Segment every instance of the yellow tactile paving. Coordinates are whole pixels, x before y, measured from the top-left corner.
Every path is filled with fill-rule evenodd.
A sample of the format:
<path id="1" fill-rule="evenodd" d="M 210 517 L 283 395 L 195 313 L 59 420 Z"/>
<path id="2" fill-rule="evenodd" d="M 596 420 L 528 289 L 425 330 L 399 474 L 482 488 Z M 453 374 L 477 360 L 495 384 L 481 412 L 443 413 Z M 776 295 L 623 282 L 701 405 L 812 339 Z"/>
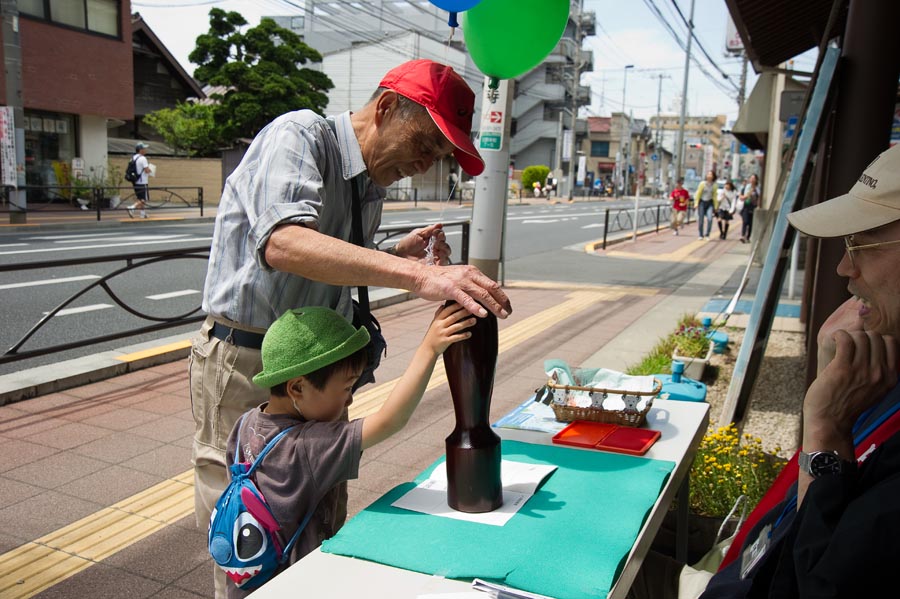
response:
<path id="1" fill-rule="evenodd" d="M 5 573 L 0 574 L 0 596 L 11 599 L 24 599 L 37 594 L 193 512 L 193 470 L 188 470 L 174 477 L 0 556 Z M 585 286 L 568 293 L 564 301 L 502 330 L 499 336 L 499 354 L 504 352 L 598 302 L 616 300 L 627 294 L 651 295 L 656 292 L 638 288 Z M 350 409 L 350 418 L 363 417 L 378 410 L 398 382 L 396 378 L 358 395 Z M 447 382 L 443 364 L 439 362 L 427 386 L 430 390 Z M 184 341 L 173 345 L 184 348 Z M 541 284 L 528 284 L 533 287 Z"/>
<path id="2" fill-rule="evenodd" d="M 655 255 L 621 251 L 608 251 L 605 257 L 631 259 L 649 261 L 659 261 L 683 263 L 693 263 L 706 262 L 705 258 L 692 256 L 693 253 L 705 245 L 714 242 L 702 241 L 697 239 L 673 252 Z"/>
<path id="3" fill-rule="evenodd" d="M 115 358 L 120 361 L 127 362 L 131 362 L 150 357 L 166 353 L 183 349 L 188 349 L 192 346 L 190 339 L 184 340 L 145 350 L 122 355 Z"/>
<path id="4" fill-rule="evenodd" d="M 110 556 L 124 548 L 150 535 L 193 511 L 193 472 L 187 471 L 172 479 L 169 479 L 137 494 L 0 556 L 0 561 L 4 566 L 5 573 L 0 575 L 0 596 L 11 599 L 23 599 L 34 595 Z"/>

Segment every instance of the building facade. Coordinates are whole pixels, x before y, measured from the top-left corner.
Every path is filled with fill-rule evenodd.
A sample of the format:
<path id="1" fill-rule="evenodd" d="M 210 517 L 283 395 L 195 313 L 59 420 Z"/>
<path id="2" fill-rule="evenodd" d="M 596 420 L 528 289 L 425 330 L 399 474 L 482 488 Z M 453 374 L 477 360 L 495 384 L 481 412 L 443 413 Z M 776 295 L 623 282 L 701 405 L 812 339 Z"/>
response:
<path id="1" fill-rule="evenodd" d="M 712 116 L 686 116 L 684 130 L 684 154 L 683 167 L 686 178 L 703 177 L 704 171 L 712 169 L 718 173 L 721 169 L 725 155 L 722 146 L 723 129 L 726 129 L 727 122 L 725 114 Z M 655 135 L 658 128 L 662 146 L 677 157 L 678 151 L 677 147 L 680 124 L 680 115 L 662 115 L 651 117 L 650 126 Z"/>
<path id="2" fill-rule="evenodd" d="M 21 58 L 21 95 L 25 118 L 22 124 L 16 123 L 16 127 L 24 129 L 26 183 L 32 185 L 55 185 L 72 165 L 87 173 L 91 167 L 105 167 L 107 160 L 106 142 L 107 126 L 110 120 L 125 120 L 134 117 L 134 101 L 129 0 L 92 0 L 88 2 L 51 2 L 47 0 L 18 0 L 19 43 Z M 4 90 L 11 83 L 2 74 Z M 4 40 L 4 52 L 10 40 Z"/>

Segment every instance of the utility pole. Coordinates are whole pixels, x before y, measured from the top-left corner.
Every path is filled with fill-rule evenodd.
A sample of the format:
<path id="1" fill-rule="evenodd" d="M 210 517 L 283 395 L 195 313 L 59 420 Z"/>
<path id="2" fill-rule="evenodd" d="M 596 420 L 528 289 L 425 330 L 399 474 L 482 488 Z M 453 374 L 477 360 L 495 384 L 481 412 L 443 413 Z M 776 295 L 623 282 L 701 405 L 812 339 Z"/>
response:
<path id="1" fill-rule="evenodd" d="M 658 76 L 658 97 L 656 121 L 655 152 L 657 156 L 654 167 L 654 173 L 656 185 L 656 191 L 659 192 L 662 188 L 662 157 L 661 134 L 661 96 L 662 80 L 670 77 L 661 73 Z"/>
<path id="2" fill-rule="evenodd" d="M 748 61 L 746 50 L 742 51 L 742 68 L 740 80 L 739 94 L 738 95 L 737 101 L 739 109 L 741 108 L 745 100 L 747 71 Z"/>
<path id="3" fill-rule="evenodd" d="M 479 149 L 485 162 L 485 171 L 475 179 L 476 183 L 472 217 L 469 263 L 477 267 L 486 275 L 496 281 L 500 281 L 499 274 L 504 255 L 506 210 L 509 184 L 510 130 L 511 120 L 510 116 L 514 92 L 514 80 L 500 80 L 495 103 L 490 99 L 489 78 L 485 76 L 480 125 Z"/>
<path id="4" fill-rule="evenodd" d="M 624 76 L 623 81 L 622 110 L 623 128 L 620 143 L 620 153 L 622 157 L 622 166 L 624 171 L 621 175 L 617 172 L 616 193 L 616 197 L 619 197 L 618 188 L 618 181 L 622 181 L 622 195 L 627 194 L 628 184 L 628 154 L 627 150 L 630 136 L 630 118 L 626 123 L 625 118 L 625 112 L 628 70 L 633 68 L 635 65 L 625 65 L 623 69 Z"/>
<path id="5" fill-rule="evenodd" d="M 577 137 L 578 93 L 580 82 L 582 31 L 582 22 L 583 0 L 579 0 L 579 7 L 576 15 L 575 44 L 576 48 L 573 73 L 572 88 L 571 141 L 569 168 L 569 178 L 568 201 L 573 201 L 575 182 L 577 147 L 576 141 Z"/>
<path id="6" fill-rule="evenodd" d="M 682 98 L 679 125 L 678 141 L 676 150 L 678 154 L 676 170 L 676 179 L 683 176 L 684 155 L 684 135 L 687 99 L 691 50 L 693 33 L 693 20 L 695 4 L 695 0 L 691 0 L 690 16 L 688 22 L 688 38 L 686 52 Z"/>

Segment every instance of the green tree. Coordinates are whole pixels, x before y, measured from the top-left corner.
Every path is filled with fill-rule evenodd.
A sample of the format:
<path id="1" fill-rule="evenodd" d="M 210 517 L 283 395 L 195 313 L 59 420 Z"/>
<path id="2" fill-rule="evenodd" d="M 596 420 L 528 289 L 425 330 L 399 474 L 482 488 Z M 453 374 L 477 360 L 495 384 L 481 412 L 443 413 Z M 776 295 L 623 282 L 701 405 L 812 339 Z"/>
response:
<path id="1" fill-rule="evenodd" d="M 215 107 L 210 105 L 190 103 L 180 103 L 174 108 L 162 109 L 146 115 L 144 120 L 160 134 L 166 143 L 174 148 L 176 152 L 182 151 L 191 156 L 209 154 L 220 148 L 220 141 L 214 117 Z"/>
<path id="2" fill-rule="evenodd" d="M 222 86 L 228 91 L 211 96 L 219 101 L 214 110 L 214 117 L 220 138 L 225 143 L 241 137 L 251 138 L 276 117 L 287 112 L 300 109 L 310 109 L 322 115 L 328 102 L 327 91 L 333 88 L 333 83 L 323 72 L 300 66 L 323 61 L 321 54 L 307 45 L 294 33 L 279 26 L 272 19 L 263 19 L 258 26 L 240 31 L 248 23 L 238 12 L 213 8 L 210 12 L 210 30 L 196 39 L 196 46 L 189 56 L 190 61 L 199 65 L 194 74 L 197 79 L 215 86 Z"/>
<path id="3" fill-rule="evenodd" d="M 539 182 L 542 187 L 545 185 L 546 179 L 550 171 L 549 167 L 542 165 L 533 165 L 525 168 L 522 173 L 522 181 L 523 189 L 527 191 L 531 190 L 535 181 Z"/>

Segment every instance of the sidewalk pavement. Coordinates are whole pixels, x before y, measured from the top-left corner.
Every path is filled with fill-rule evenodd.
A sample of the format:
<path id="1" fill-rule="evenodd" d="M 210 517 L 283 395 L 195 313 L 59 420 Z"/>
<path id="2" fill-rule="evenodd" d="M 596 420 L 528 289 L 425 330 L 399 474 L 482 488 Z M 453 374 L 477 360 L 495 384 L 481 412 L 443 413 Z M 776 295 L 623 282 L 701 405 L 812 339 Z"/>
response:
<path id="1" fill-rule="evenodd" d="M 148 348 L 125 348 L 122 372 L 114 376 L 0 407 L 0 444 L 6 467 L 0 478 L 0 597 L 156 597 L 166 599 L 212 597 L 211 562 L 207 557 L 205 532 L 194 525 L 190 455 L 193 426 L 184 346 L 176 359 L 138 369 Z M 594 258 L 627 268 L 638 261 L 676 261 L 695 265 L 690 278 L 673 289 L 644 285 L 578 284 L 520 281 L 506 284 L 515 312 L 500 324 L 499 353 L 490 415 L 494 421 L 527 399 L 545 380 L 543 360 L 556 357 L 572 364 L 622 369 L 638 360 L 686 312 L 700 312 L 744 266 L 749 247 L 730 240 L 703 242 L 665 232 L 615 246 Z M 350 516 L 396 485 L 410 480 L 443 453 L 444 439 L 454 427 L 454 416 L 442 363 L 438 364 L 422 402 L 404 431 L 364 453 L 359 479 L 350 482 Z M 377 374 L 378 382 L 359 391 L 351 408 L 351 419 L 373 413 L 384 402 L 412 356 L 434 312 L 436 303 L 412 299 L 375 309 L 388 341 L 388 354 Z M 89 360 L 79 366 L 89 371 Z"/>

